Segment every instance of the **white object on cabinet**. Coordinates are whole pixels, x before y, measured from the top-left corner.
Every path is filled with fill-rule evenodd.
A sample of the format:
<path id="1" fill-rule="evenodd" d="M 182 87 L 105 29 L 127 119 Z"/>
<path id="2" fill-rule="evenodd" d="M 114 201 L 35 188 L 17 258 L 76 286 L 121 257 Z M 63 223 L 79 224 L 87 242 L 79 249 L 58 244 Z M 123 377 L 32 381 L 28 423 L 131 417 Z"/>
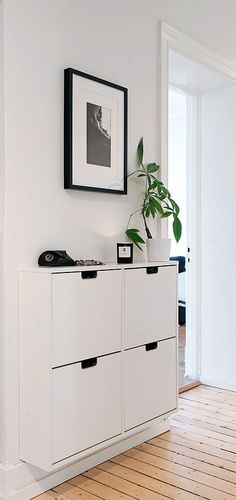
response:
<path id="1" fill-rule="evenodd" d="M 150 436 L 158 433 L 157 424 L 162 424 L 177 407 L 177 366 L 176 357 L 177 303 L 177 264 L 170 262 L 125 265 L 111 265 L 82 268 L 27 268 L 20 271 L 19 292 L 20 388 L 20 453 L 21 459 L 45 470 L 53 470 L 72 462 L 95 454 L 108 447 L 117 449 L 117 443 L 124 443 L 125 449 L 142 441 L 142 432 L 150 428 Z"/>

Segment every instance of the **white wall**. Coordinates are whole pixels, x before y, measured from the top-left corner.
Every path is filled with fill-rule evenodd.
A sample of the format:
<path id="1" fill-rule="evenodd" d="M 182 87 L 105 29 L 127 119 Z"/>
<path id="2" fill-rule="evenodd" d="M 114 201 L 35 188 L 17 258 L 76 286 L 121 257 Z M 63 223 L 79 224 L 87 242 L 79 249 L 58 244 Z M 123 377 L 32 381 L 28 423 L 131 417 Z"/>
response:
<path id="1" fill-rule="evenodd" d="M 222 387 L 233 387 L 236 391 L 236 307 L 235 302 L 236 280 L 236 232 L 235 225 L 236 203 L 236 143 L 235 139 L 236 121 L 236 87 L 210 92 L 202 96 L 201 114 L 202 130 L 201 138 L 202 148 L 202 157 L 201 208 L 202 242 L 201 263 L 202 271 L 201 275 L 202 297 L 201 303 L 202 311 L 202 357 L 201 378 Z"/>
<path id="2" fill-rule="evenodd" d="M 93 193 L 65 191 L 63 187 L 63 71 L 65 67 L 73 67 L 128 87 L 130 95 L 129 106 L 130 115 L 129 138 L 130 149 L 129 164 L 133 168 L 136 144 L 143 133 L 145 140 L 145 146 L 151 161 L 158 157 L 157 114 L 152 111 L 157 108 L 156 73 L 156 22 L 151 26 L 150 36 L 153 41 L 146 56 L 147 47 L 139 37 L 141 26 L 141 16 L 137 21 L 134 31 L 134 38 L 130 37 L 130 26 L 131 12 L 129 8 L 125 17 L 122 9 L 118 9 L 114 18 L 114 4 L 106 1 L 98 2 L 54 0 L 50 1 L 25 0 L 19 1 L 9 0 L 5 3 L 6 11 L 6 124 L 7 184 L 6 188 L 7 232 L 6 236 L 8 273 L 6 293 L 8 324 L 6 340 L 9 359 L 6 376 L 8 382 L 7 405 L 7 460 L 11 462 L 18 458 L 17 412 L 17 270 L 20 265 L 35 264 L 37 257 L 44 248 L 66 248 L 73 257 L 82 258 L 87 257 L 115 260 L 115 242 L 123 237 L 131 205 L 136 208 L 136 203 L 126 196 Z M 138 62 L 143 53 L 145 60 L 143 76 L 138 68 Z M 109 243 L 109 236 L 114 239 Z M 146 93 L 151 97 L 147 100 Z"/>
<path id="3" fill-rule="evenodd" d="M 143 134 L 149 161 L 160 160 L 159 100 L 160 96 L 157 32 L 157 20 L 163 20 L 214 50 L 236 61 L 236 38 L 235 25 L 236 5 L 234 0 L 116 0 L 1 0 L 5 7 L 5 68 L 6 160 L 5 219 L 7 228 L 5 241 L 6 253 L 7 285 L 5 291 L 6 308 L 6 324 L 4 330 L 2 325 L 1 337 L 6 343 L 5 354 L 1 353 L 0 367 L 4 358 L 6 362 L 6 369 L 1 380 L 4 384 L 6 453 L 4 462 L 13 463 L 18 460 L 18 400 L 17 281 L 18 266 L 34 264 L 41 250 L 47 248 L 65 248 L 75 257 L 89 257 L 106 258 L 107 252 L 106 237 L 111 236 L 116 240 L 124 230 L 130 208 L 136 206 L 135 188 L 129 190 L 129 198 L 98 193 L 72 192 L 63 190 L 63 69 L 70 66 L 129 87 L 129 166 L 133 167 L 136 144 Z"/>
<path id="4" fill-rule="evenodd" d="M 4 90 L 4 10 L 3 2 L 0 2 L 0 275 L 1 279 L 0 284 L 0 462 L 4 461 L 4 446 L 5 442 L 4 435 L 4 417 L 5 411 L 4 391 L 5 363 L 6 359 L 4 354 L 5 338 L 4 334 L 5 330 L 5 326 L 4 322 L 5 318 L 5 296 L 4 298 L 5 292 L 5 254 L 4 250 L 5 240 L 5 205 L 4 201 L 5 195 L 5 161 L 4 138 L 5 112 L 5 106 L 4 99 L 5 95 Z"/>

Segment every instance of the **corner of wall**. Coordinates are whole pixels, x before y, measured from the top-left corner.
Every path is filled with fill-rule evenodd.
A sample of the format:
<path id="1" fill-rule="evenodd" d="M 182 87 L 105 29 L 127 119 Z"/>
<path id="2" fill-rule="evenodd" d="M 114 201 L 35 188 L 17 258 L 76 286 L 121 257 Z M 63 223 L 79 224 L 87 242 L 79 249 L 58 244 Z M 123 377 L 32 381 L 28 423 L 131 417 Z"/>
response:
<path id="1" fill-rule="evenodd" d="M 4 437 L 5 409 L 5 399 L 4 394 L 5 390 L 4 386 L 5 374 L 5 358 L 4 354 L 5 350 L 5 342 L 4 338 L 5 330 L 5 297 L 4 299 L 5 291 L 5 0 L 0 0 L 0 107 L 1 111 L 0 116 L 0 273 L 1 277 L 0 288 L 0 462 L 5 462 L 5 441 Z"/>

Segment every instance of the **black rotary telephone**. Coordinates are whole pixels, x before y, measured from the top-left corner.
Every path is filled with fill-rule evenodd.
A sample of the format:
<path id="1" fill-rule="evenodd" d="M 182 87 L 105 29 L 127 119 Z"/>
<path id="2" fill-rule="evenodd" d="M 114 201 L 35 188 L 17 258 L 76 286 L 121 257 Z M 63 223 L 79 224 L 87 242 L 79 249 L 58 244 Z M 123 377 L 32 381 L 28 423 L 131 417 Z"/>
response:
<path id="1" fill-rule="evenodd" d="M 39 266 L 57 267 L 58 266 L 75 266 L 77 265 L 77 261 L 73 260 L 67 253 L 65 250 L 46 250 L 39 256 L 38 261 Z"/>

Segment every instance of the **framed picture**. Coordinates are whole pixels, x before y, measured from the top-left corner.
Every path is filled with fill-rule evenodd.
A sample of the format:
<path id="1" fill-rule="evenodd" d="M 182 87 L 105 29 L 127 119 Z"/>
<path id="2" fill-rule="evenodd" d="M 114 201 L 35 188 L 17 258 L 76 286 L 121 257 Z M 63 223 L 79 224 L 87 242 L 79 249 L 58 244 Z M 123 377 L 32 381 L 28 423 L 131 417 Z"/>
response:
<path id="1" fill-rule="evenodd" d="M 64 73 L 65 78 L 64 111 L 64 188 L 69 189 L 77 189 L 99 191 L 120 194 L 127 194 L 127 106 L 128 92 L 125 88 L 68 67 Z"/>

